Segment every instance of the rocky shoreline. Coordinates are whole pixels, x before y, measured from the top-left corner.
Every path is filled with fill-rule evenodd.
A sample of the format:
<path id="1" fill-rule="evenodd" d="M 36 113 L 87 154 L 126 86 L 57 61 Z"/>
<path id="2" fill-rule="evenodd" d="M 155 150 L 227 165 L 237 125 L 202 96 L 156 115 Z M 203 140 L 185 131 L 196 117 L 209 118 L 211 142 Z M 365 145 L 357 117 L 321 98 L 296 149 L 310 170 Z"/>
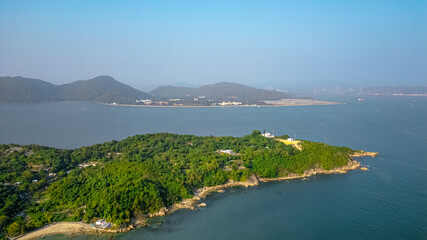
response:
<path id="1" fill-rule="evenodd" d="M 377 152 L 366 152 L 362 150 L 357 150 L 359 151 L 354 151 L 354 153 L 350 155 L 351 158 L 366 157 L 372 157 L 372 158 L 377 156 L 380 154 Z"/>
<path id="2" fill-rule="evenodd" d="M 359 169 L 361 167 L 361 163 L 357 161 L 353 160 L 351 160 L 348 164 L 348 165 L 342 167 L 336 168 L 330 170 L 326 170 L 319 168 L 312 169 L 305 171 L 302 175 L 294 174 L 289 174 L 288 176 L 275 178 L 260 178 L 259 181 L 262 182 L 279 181 L 295 179 L 306 178 L 314 175 L 323 174 L 344 174 L 351 170 Z"/>
<path id="3" fill-rule="evenodd" d="M 259 185 L 259 182 L 264 182 L 279 181 L 297 179 L 304 179 L 314 175 L 323 174 L 344 174 L 351 170 L 363 168 L 360 162 L 354 160 L 354 158 L 365 157 L 374 157 L 380 154 L 376 152 L 365 152 L 362 150 L 356 151 L 353 154 L 349 155 L 350 159 L 347 165 L 342 167 L 326 170 L 319 168 L 312 169 L 305 171 L 302 175 L 294 174 L 289 174 L 288 176 L 275 178 L 258 178 L 253 174 L 246 182 L 238 182 L 230 180 L 228 183 L 220 185 L 208 187 L 204 187 L 193 192 L 193 197 L 189 199 L 185 199 L 178 203 L 173 204 L 170 208 L 163 207 L 157 212 L 132 219 L 132 225 L 126 228 L 114 229 L 103 229 L 91 226 L 91 225 L 79 222 L 64 222 L 54 223 L 14 239 L 26 240 L 43 237 L 48 235 L 59 234 L 70 234 L 68 235 L 82 234 L 122 233 L 135 229 L 135 226 L 143 226 L 147 225 L 147 219 L 155 217 L 162 216 L 172 213 L 180 209 L 188 209 L 193 210 L 197 207 L 206 207 L 205 203 L 197 203 L 202 199 L 207 197 L 211 192 L 223 192 L 223 189 L 235 187 L 250 187 Z"/>
<path id="4" fill-rule="evenodd" d="M 254 175 L 252 175 L 247 181 L 243 182 L 241 182 L 231 181 L 225 184 L 210 187 L 206 187 L 199 189 L 198 190 L 194 192 L 194 197 L 189 199 L 184 200 L 179 203 L 174 204 L 171 208 L 171 212 L 178 211 L 176 210 L 183 209 L 189 209 L 193 210 L 195 207 L 197 202 L 204 198 L 205 198 L 212 192 L 222 190 L 226 188 L 239 187 L 239 186 L 248 187 L 260 185 L 259 184 L 258 178 Z"/>
<path id="5" fill-rule="evenodd" d="M 327 170 L 319 168 L 312 169 L 305 171 L 302 175 L 294 174 L 289 174 L 288 176 L 275 178 L 258 178 L 254 175 L 251 175 L 247 181 L 243 182 L 238 182 L 230 180 L 228 183 L 220 185 L 209 187 L 204 187 L 193 192 L 193 198 L 185 199 L 178 203 L 173 204 L 170 208 L 164 207 L 157 212 L 138 219 L 134 219 L 133 224 L 136 226 L 146 225 L 146 219 L 159 216 L 163 216 L 174 212 L 180 209 L 188 209 L 193 210 L 197 207 L 200 207 L 199 201 L 208 196 L 212 192 L 223 192 L 223 190 L 227 188 L 238 187 L 242 186 L 245 187 L 250 187 L 259 185 L 259 182 L 264 182 L 279 181 L 297 179 L 304 179 L 314 175 L 323 174 L 344 174 L 349 171 L 362 168 L 366 169 L 366 167 L 363 167 L 360 162 L 354 160 L 354 158 L 365 157 L 374 157 L 380 154 L 377 152 L 364 152 L 363 150 L 359 150 L 349 155 L 350 159 L 347 165 L 345 166 Z M 207 204 L 202 203 L 204 208 Z"/>

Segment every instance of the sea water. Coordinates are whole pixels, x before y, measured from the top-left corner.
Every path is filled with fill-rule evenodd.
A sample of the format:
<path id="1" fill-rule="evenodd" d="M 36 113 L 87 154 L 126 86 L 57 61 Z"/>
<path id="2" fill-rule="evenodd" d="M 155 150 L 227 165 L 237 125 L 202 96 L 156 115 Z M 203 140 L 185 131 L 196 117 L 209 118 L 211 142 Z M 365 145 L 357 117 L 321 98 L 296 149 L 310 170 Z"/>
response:
<path id="1" fill-rule="evenodd" d="M 0 104 L 0 143 L 38 144 L 62 148 L 73 148 L 113 140 L 119 140 L 137 134 L 163 132 L 185 134 L 225 136 L 242 136 L 251 133 L 253 129 L 273 131 L 277 134 L 287 134 L 298 138 L 381 153 L 379 157 L 358 159 L 370 167 L 368 172 L 356 170 L 347 174 L 314 176 L 305 181 L 299 180 L 263 183 L 256 187 L 227 189 L 222 193 L 215 193 L 203 200 L 209 206 L 194 211 L 182 210 L 161 218 L 153 219 L 153 226 L 138 229 L 125 234 L 107 235 L 81 235 L 72 239 L 106 239 L 110 237 L 121 239 L 306 239 L 427 239 L 427 97 L 383 96 L 365 97 L 365 101 L 357 101 L 358 96 L 325 96 L 323 99 L 336 100 L 346 103 L 341 105 L 319 106 L 245 108 L 241 107 L 219 108 L 150 108 L 111 106 L 91 103 L 75 102 L 33 104 Z M 55 235 L 44 239 L 70 239 L 64 235 Z M 163 222 L 160 227 L 156 222 Z"/>

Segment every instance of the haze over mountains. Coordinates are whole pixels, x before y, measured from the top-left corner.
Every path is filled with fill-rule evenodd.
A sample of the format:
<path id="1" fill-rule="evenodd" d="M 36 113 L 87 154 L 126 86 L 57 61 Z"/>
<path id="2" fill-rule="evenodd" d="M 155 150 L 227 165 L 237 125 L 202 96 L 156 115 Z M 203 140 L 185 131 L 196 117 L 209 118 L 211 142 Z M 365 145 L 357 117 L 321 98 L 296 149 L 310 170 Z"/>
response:
<path id="1" fill-rule="evenodd" d="M 202 96 L 208 98 L 216 100 L 237 100 L 241 101 L 266 100 L 280 99 L 291 98 L 295 98 L 296 96 L 286 93 L 273 90 L 265 90 L 253 88 L 248 86 L 236 83 L 226 82 L 220 82 L 220 83 L 205 85 L 198 88 L 183 87 L 167 86 L 162 86 L 155 89 L 148 93 L 159 98 L 197 98 Z"/>
<path id="2" fill-rule="evenodd" d="M 56 85 L 50 83 L 42 80 L 22 77 L 0 77 L 0 102 L 39 102 L 62 101 L 85 101 L 108 102 L 134 102 L 135 99 L 151 97 L 149 95 L 119 82 L 109 76 L 99 76 L 95 78 L 83 81 L 76 81 L 70 84 Z"/>
<path id="3" fill-rule="evenodd" d="M 90 101 L 106 103 L 135 103 L 136 100 L 145 99 L 150 99 L 165 100 L 173 98 L 178 98 L 189 99 L 203 96 L 210 99 L 222 101 L 252 101 L 291 98 L 296 96 L 277 91 L 257 89 L 236 83 L 223 82 L 215 84 L 206 85 L 198 88 L 179 87 L 167 86 L 160 87 L 148 93 L 143 92 L 133 88 L 116 80 L 110 76 L 99 76 L 92 79 L 76 81 L 68 84 L 56 85 L 42 80 L 19 77 L 0 77 L 0 102 L 38 102 L 61 101 Z"/>
<path id="4" fill-rule="evenodd" d="M 60 86 L 60 96 L 68 101 L 93 101 L 107 103 L 111 102 L 126 103 L 134 103 L 136 99 L 144 99 L 152 97 L 144 92 L 140 91 L 120 82 L 109 76 L 98 76 L 98 77 L 88 80 L 75 81 L 75 82 L 69 84 L 65 84 Z"/>
<path id="5" fill-rule="evenodd" d="M 0 102 L 38 102 L 61 101 L 80 101 L 111 102 L 130 103 L 135 101 L 135 99 L 142 99 L 150 97 L 150 95 L 135 89 L 125 84 L 119 82 L 109 76 L 99 76 L 92 79 L 81 81 L 76 81 L 70 84 L 56 85 L 50 83 L 43 80 L 19 77 L 0 77 Z"/>
<path id="6" fill-rule="evenodd" d="M 427 94 L 427 87 L 419 86 L 402 86 L 394 87 L 386 86 L 383 86 L 379 87 L 372 87 L 363 89 L 363 93 L 365 94 L 378 95 L 386 95 L 405 94 Z"/>

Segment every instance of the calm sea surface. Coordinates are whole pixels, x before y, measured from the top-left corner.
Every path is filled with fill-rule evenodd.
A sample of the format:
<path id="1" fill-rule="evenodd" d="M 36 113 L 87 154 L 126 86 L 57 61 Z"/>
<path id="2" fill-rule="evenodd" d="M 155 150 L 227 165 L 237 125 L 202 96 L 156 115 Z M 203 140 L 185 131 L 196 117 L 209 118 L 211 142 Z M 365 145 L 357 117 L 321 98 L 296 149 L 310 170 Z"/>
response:
<path id="1" fill-rule="evenodd" d="M 62 148 L 73 148 L 113 140 L 119 140 L 136 134 L 162 132 L 199 135 L 238 136 L 249 134 L 255 129 L 273 131 L 277 134 L 288 134 L 299 138 L 382 153 L 378 158 L 360 158 L 363 164 L 369 165 L 369 172 L 353 171 L 344 175 L 316 176 L 306 181 L 297 180 L 262 184 L 252 188 L 227 189 L 225 193 L 215 193 L 204 200 L 209 207 L 191 211 L 183 210 L 162 218 L 153 219 L 153 226 L 139 229 L 126 234 L 112 236 L 118 239 L 273 239 L 427 239 L 427 97 L 366 97 L 364 102 L 358 102 L 356 97 L 333 96 L 323 98 L 345 102 L 345 105 L 290 107 L 237 108 L 146 108 L 109 106 L 91 103 L 72 102 L 37 104 L 0 104 L 0 143 L 38 144 Z M 83 235 L 72 239 L 107 239 L 106 235 Z M 70 239 L 66 236 L 56 235 L 44 239 Z M 163 226 L 157 226 L 156 222 L 162 222 Z"/>

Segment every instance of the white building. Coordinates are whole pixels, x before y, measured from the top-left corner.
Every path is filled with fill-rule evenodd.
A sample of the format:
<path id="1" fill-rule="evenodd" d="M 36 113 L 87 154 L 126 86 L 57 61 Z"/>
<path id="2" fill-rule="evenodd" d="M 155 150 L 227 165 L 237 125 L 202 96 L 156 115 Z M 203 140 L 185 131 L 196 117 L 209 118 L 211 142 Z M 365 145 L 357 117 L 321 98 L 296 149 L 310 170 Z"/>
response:
<path id="1" fill-rule="evenodd" d="M 104 222 L 101 226 L 101 228 L 109 228 L 113 225 L 112 224 L 108 222 Z"/>
<path id="2" fill-rule="evenodd" d="M 105 220 L 103 219 L 99 219 L 101 220 L 97 220 L 95 224 L 96 226 L 100 226 L 104 224 L 105 222 Z"/>
<path id="3" fill-rule="evenodd" d="M 231 150 L 229 149 L 225 149 L 227 150 L 219 150 L 220 153 L 223 153 L 231 155 L 235 153 Z"/>
<path id="4" fill-rule="evenodd" d="M 275 137 L 274 134 L 268 133 L 270 132 L 264 132 L 266 133 L 262 133 L 261 135 L 268 138 L 274 138 Z"/>
<path id="5" fill-rule="evenodd" d="M 146 105 L 148 105 L 152 104 L 152 100 L 148 99 L 142 99 L 140 100 L 136 100 L 136 103 L 142 103 Z"/>
<path id="6" fill-rule="evenodd" d="M 240 105 L 243 103 L 241 102 L 232 102 L 228 101 L 226 102 L 222 102 L 218 104 L 221 106 L 235 106 Z"/>

